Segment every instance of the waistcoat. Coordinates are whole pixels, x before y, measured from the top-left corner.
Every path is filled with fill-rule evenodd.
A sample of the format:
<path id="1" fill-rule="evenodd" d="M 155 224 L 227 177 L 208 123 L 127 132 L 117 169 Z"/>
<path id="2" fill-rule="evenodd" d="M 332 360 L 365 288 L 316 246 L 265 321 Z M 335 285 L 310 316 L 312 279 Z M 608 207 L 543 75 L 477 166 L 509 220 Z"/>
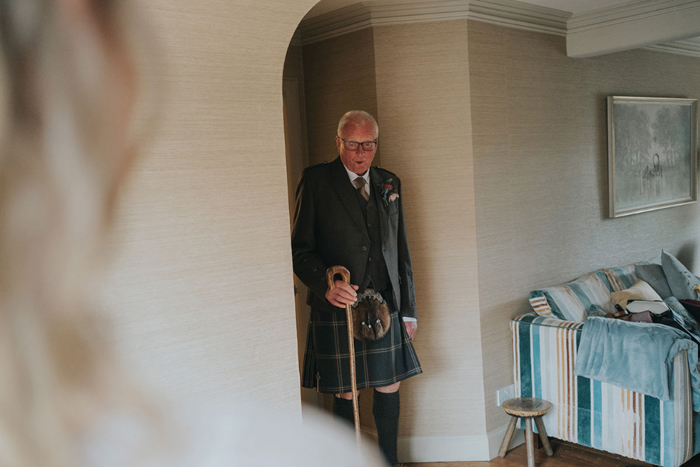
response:
<path id="1" fill-rule="evenodd" d="M 363 292 L 368 286 L 378 291 L 383 291 L 391 284 L 382 251 L 381 242 L 381 235 L 379 215 L 379 207 L 376 201 L 376 197 L 374 192 L 377 188 L 373 186 L 373 190 L 367 202 L 356 189 L 355 192 L 364 217 L 367 230 L 370 240 L 370 244 L 368 260 L 363 279 L 360 283 L 358 292 Z"/>

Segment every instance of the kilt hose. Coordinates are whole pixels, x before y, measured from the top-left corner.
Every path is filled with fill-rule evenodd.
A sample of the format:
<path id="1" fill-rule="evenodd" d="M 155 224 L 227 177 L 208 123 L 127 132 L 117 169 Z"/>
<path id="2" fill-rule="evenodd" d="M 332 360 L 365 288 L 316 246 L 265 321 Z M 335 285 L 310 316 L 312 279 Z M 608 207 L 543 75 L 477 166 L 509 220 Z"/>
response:
<path id="1" fill-rule="evenodd" d="M 320 311 L 312 309 L 303 368 L 302 387 L 315 388 L 320 392 L 333 394 L 351 392 L 351 385 L 346 314 L 345 310 L 338 308 L 338 312 Z M 404 325 L 397 311 L 392 311 L 391 316 L 391 323 L 389 331 L 384 337 L 376 341 L 354 341 L 355 346 L 357 390 L 387 386 L 422 373 L 422 369 Z"/>

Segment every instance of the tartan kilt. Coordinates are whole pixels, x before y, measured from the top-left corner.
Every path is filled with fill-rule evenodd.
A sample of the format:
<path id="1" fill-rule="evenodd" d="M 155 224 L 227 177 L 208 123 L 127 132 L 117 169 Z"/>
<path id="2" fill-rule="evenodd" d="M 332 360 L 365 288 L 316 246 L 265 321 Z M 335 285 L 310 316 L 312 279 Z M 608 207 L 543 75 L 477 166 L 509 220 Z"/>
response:
<path id="1" fill-rule="evenodd" d="M 323 393 L 342 393 L 351 392 L 350 366 L 346 318 L 345 310 L 340 310 L 331 312 L 312 309 L 309 325 L 302 380 L 302 387 L 314 388 Z M 422 373 L 422 369 L 399 313 L 394 310 L 391 314 L 391 325 L 388 333 L 378 341 L 360 341 L 354 339 L 356 363 L 357 390 L 387 386 Z"/>

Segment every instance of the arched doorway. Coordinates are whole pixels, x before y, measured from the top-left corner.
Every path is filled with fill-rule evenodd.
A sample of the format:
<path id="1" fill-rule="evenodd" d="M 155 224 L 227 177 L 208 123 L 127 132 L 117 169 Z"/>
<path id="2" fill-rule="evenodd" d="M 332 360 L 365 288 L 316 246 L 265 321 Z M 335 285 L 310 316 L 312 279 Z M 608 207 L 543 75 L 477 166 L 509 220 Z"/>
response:
<path id="1" fill-rule="evenodd" d="M 293 221 L 296 186 L 301 173 L 309 164 L 306 125 L 303 72 L 303 62 L 301 45 L 296 35 L 289 47 L 285 62 L 282 85 L 285 140 L 285 149 L 287 165 L 288 197 L 290 217 L 290 226 Z M 307 337 L 307 330 L 310 313 L 310 308 L 306 303 L 307 287 L 294 275 L 294 288 L 296 315 L 299 369 L 303 368 L 303 359 Z M 301 395 L 302 403 L 318 407 L 323 407 L 323 395 L 309 389 L 301 388 Z"/>
<path id="2" fill-rule="evenodd" d="M 327 13 L 330 8 L 347 5 L 349 0 L 342 5 L 337 1 L 325 0 L 316 5 L 301 23 L 289 45 L 283 73 L 283 90 L 289 205 L 293 219 L 295 191 L 301 171 L 310 165 L 332 161 L 337 155 L 334 138 L 338 120 L 347 110 L 362 109 L 376 115 L 377 110 L 374 62 L 373 31 L 370 27 L 347 34 L 326 38 L 315 37 L 308 41 L 310 28 L 318 11 Z M 310 310 L 306 303 L 307 288 L 295 277 L 295 299 L 297 319 L 297 331 L 300 369 L 303 364 Z M 323 395 L 312 390 L 302 388 L 302 403 L 330 409 L 333 397 Z M 371 397 L 363 397 L 363 412 L 367 413 L 363 420 L 371 420 Z M 379 163 L 381 154 L 377 153 L 374 163 Z"/>
<path id="3" fill-rule="evenodd" d="M 283 94 L 290 217 L 294 216 L 294 197 L 300 173 L 305 167 L 334 160 L 337 156 L 335 144 L 336 127 L 341 116 L 349 110 L 365 110 L 377 116 L 377 98 L 374 53 L 374 30 L 370 27 L 364 27 L 359 30 L 327 37 L 316 34 L 317 22 L 332 10 L 355 3 L 351 0 L 322 0 L 309 13 L 301 23 L 289 45 L 283 73 Z M 294 276 L 299 367 L 303 369 L 303 361 L 307 338 L 310 309 L 306 304 L 307 288 Z M 330 411 L 333 404 L 333 396 L 302 388 L 301 399 L 306 408 L 312 406 Z M 371 392 L 366 392 L 361 399 L 362 430 L 371 437 L 375 432 Z M 381 148 L 375 156 L 374 164 L 381 164 Z"/>

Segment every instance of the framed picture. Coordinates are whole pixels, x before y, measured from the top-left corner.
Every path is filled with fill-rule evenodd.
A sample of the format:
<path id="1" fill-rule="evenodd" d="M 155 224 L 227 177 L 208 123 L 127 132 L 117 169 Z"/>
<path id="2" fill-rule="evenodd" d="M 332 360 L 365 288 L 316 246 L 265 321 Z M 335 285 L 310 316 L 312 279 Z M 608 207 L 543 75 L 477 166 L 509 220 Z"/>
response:
<path id="1" fill-rule="evenodd" d="M 631 97 L 611 96 L 607 98 L 608 118 L 609 215 L 613 218 L 697 202 L 697 99 Z"/>

